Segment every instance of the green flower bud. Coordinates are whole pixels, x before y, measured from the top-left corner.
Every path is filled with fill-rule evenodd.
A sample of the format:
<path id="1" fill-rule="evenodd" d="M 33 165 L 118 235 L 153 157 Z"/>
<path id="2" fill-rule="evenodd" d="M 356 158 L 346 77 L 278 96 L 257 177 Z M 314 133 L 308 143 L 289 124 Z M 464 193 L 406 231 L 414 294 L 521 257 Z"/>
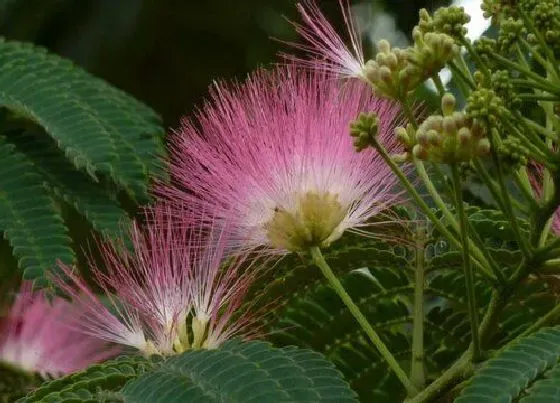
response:
<path id="1" fill-rule="evenodd" d="M 375 138 L 377 136 L 379 125 L 378 127 L 379 122 L 377 114 L 373 113 L 366 113 L 362 112 L 357 119 L 350 124 L 350 135 L 354 138 L 353 142 L 354 146 L 358 152 L 374 144 Z"/>
<path id="2" fill-rule="evenodd" d="M 441 100 L 441 108 L 444 116 L 448 116 L 452 114 L 455 111 L 456 101 L 455 97 L 451 94 L 449 93 L 445 93 Z"/>

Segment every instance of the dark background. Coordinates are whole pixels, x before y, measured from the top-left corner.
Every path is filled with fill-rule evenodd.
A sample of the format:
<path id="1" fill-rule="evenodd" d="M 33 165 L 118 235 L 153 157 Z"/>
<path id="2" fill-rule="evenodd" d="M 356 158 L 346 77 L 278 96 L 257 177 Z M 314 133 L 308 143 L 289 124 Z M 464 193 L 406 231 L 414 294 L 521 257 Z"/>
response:
<path id="1" fill-rule="evenodd" d="M 280 51 L 293 51 L 290 47 L 272 39 L 272 37 L 285 41 L 299 41 L 288 20 L 299 21 L 295 0 L 4 0 L 0 0 L 0 34 L 7 38 L 28 41 L 41 45 L 60 55 L 71 59 L 82 67 L 142 100 L 162 115 L 166 128 L 177 126 L 180 117 L 188 113 L 204 96 L 211 81 L 217 78 L 242 78 L 250 71 L 259 66 L 266 66 L 281 60 L 275 55 Z M 386 30 L 389 38 L 397 30 L 402 31 L 401 38 L 406 38 L 417 21 L 419 8 L 424 7 L 432 10 L 448 1 L 395 0 L 351 1 L 354 13 L 367 21 L 383 11 L 396 20 L 395 28 L 376 23 L 376 29 Z M 339 7 L 338 0 L 318 0 L 319 5 L 341 32 L 345 32 Z M 364 46 L 367 51 L 372 46 L 366 41 Z"/>

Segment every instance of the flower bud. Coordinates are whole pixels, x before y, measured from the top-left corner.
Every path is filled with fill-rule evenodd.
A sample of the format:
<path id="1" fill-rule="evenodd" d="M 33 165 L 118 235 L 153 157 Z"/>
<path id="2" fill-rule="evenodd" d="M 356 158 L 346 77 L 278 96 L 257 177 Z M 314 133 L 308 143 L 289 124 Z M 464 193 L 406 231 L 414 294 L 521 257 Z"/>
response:
<path id="1" fill-rule="evenodd" d="M 391 47 L 388 41 L 383 39 L 379 41 L 377 46 L 378 52 L 385 53 L 389 53 L 391 49 Z"/>
<path id="2" fill-rule="evenodd" d="M 448 116 L 452 114 L 455 111 L 456 101 L 455 97 L 451 94 L 447 93 L 442 97 L 441 101 L 441 105 L 442 111 L 444 116 Z"/>
<path id="3" fill-rule="evenodd" d="M 418 144 L 413 147 L 413 155 L 418 159 L 424 160 L 428 158 L 428 153 L 426 149 L 421 146 L 421 145 Z"/>
<path id="4" fill-rule="evenodd" d="M 483 138 L 479 140 L 478 140 L 476 152 L 477 152 L 477 155 L 487 155 L 490 151 L 491 146 L 489 141 L 487 138 Z"/>
<path id="5" fill-rule="evenodd" d="M 472 136 L 470 130 L 466 127 L 462 127 L 462 128 L 458 130 L 457 135 L 460 143 L 464 146 L 470 143 Z"/>

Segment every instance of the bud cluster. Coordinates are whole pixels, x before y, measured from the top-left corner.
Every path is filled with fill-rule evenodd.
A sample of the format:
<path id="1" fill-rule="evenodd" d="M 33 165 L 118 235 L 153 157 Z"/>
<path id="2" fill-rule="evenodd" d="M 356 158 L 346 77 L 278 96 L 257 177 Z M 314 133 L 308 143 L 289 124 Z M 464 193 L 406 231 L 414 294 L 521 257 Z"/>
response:
<path id="1" fill-rule="evenodd" d="M 350 134 L 353 138 L 353 144 L 357 152 L 359 152 L 373 145 L 379 128 L 378 126 L 379 122 L 378 115 L 375 113 L 369 113 L 361 112 L 359 116 L 350 126 Z"/>
<path id="2" fill-rule="evenodd" d="M 502 140 L 500 145 L 497 147 L 497 151 L 502 157 L 502 161 L 504 161 L 508 167 L 512 167 L 514 169 L 527 165 L 528 161 L 527 157 L 529 153 L 527 149 L 523 146 L 518 138 L 512 136 L 508 136 Z"/>
<path id="3" fill-rule="evenodd" d="M 432 18 L 426 9 L 421 9 L 419 13 L 419 22 L 418 27 L 422 33 L 434 32 L 447 34 L 455 39 L 461 39 L 467 34 L 467 29 L 464 25 L 470 22 L 470 16 L 465 11 L 463 7 L 452 6 L 448 7 L 443 7 L 436 10 Z"/>
<path id="4" fill-rule="evenodd" d="M 511 51 L 512 46 L 522 37 L 527 36 L 527 31 L 525 25 L 522 20 L 517 19 L 509 18 L 503 21 L 502 21 L 499 33 L 497 42 L 498 48 L 501 53 L 505 53 Z"/>
<path id="5" fill-rule="evenodd" d="M 383 39 L 378 45 L 378 52 L 375 59 L 367 62 L 365 68 L 365 77 L 381 95 L 394 99 L 404 99 L 423 82 L 437 73 L 451 60 L 458 54 L 459 50 L 452 37 L 443 33 L 430 32 L 424 33 L 416 26 L 413 32 L 414 46 L 405 50 L 397 48 L 392 49 L 389 43 Z"/>
<path id="6" fill-rule="evenodd" d="M 503 43 L 504 49 L 507 49 L 508 43 L 511 44 L 512 39 L 518 38 L 520 34 L 526 35 L 524 28 L 525 26 L 524 16 L 530 19 L 535 28 L 545 40 L 547 46 L 556 50 L 560 49 L 560 0 L 483 0 L 482 8 L 486 18 L 492 18 L 493 24 L 500 24 L 500 37 L 498 41 Z M 532 33 L 527 36 L 527 39 L 535 44 L 538 42 L 535 35 Z"/>
<path id="7" fill-rule="evenodd" d="M 521 104 L 521 100 L 519 96 L 516 92 L 512 83 L 510 72 L 506 70 L 497 70 L 492 72 L 490 80 L 490 86 L 494 91 L 500 98 L 506 106 L 513 108 L 518 108 Z"/>
<path id="8" fill-rule="evenodd" d="M 486 155 L 490 149 L 490 144 L 485 135 L 485 130 L 478 120 L 468 118 L 465 113 L 455 110 L 456 99 L 450 94 L 446 94 L 442 99 L 442 109 L 443 115 L 433 115 L 428 117 L 418 128 L 415 132 L 411 127 L 397 129 L 397 137 L 412 153 L 416 158 L 437 163 L 457 163 L 466 162 L 475 157 Z"/>
<path id="9" fill-rule="evenodd" d="M 467 100 L 466 113 L 469 118 L 483 122 L 488 126 L 497 126 L 501 117 L 507 113 L 507 110 L 501 97 L 498 96 L 494 90 L 486 88 L 479 88 L 471 93 Z"/>

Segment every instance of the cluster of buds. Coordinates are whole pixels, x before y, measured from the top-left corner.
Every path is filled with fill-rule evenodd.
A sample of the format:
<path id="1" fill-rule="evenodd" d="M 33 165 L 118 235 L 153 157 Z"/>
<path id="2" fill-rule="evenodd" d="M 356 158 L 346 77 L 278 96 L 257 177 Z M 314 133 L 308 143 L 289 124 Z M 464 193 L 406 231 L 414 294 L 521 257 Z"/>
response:
<path id="1" fill-rule="evenodd" d="M 515 90 L 512 81 L 509 71 L 505 70 L 497 70 L 492 73 L 490 79 L 490 86 L 494 91 L 500 98 L 506 106 L 516 109 L 521 105 L 521 99 Z"/>
<path id="2" fill-rule="evenodd" d="M 359 116 L 350 126 L 350 134 L 353 139 L 353 144 L 357 152 L 359 152 L 370 146 L 373 146 L 379 127 L 379 119 L 377 113 L 369 113 L 361 112 Z"/>
<path id="3" fill-rule="evenodd" d="M 426 9 L 421 9 L 419 13 L 419 22 L 418 27 L 422 33 L 434 32 L 446 34 L 456 39 L 461 39 L 467 34 L 467 29 L 464 25 L 470 22 L 470 16 L 465 11 L 463 7 L 452 6 L 448 7 L 443 7 L 436 10 L 433 17 L 428 13 Z"/>
<path id="4" fill-rule="evenodd" d="M 484 128 L 478 120 L 468 118 L 465 113 L 455 110 L 455 98 L 450 94 L 446 94 L 442 99 L 442 109 L 443 115 L 430 115 L 415 131 L 410 125 L 406 128 L 398 128 L 396 132 L 399 140 L 418 159 L 439 163 L 457 163 L 466 162 L 476 157 L 486 155 L 490 150 L 490 143 L 486 137 Z"/>
<path id="5" fill-rule="evenodd" d="M 492 18 L 492 23 L 501 25 L 501 31 L 504 31 L 504 24 L 509 25 L 501 35 L 506 37 L 513 33 L 518 36 L 525 24 L 524 18 L 526 17 L 533 21 L 534 28 L 544 39 L 548 47 L 555 49 L 560 49 L 560 0 L 483 0 L 482 9 L 486 18 Z M 527 36 L 528 41 L 536 44 L 538 42 L 535 35 L 532 33 Z"/>
<path id="6" fill-rule="evenodd" d="M 482 2 L 481 9 L 483 10 L 483 14 L 485 18 L 491 18 L 493 24 L 499 23 L 501 18 L 506 17 L 513 16 L 517 16 L 516 10 L 517 0 L 483 0 Z"/>
<path id="7" fill-rule="evenodd" d="M 500 144 L 497 148 L 497 153 L 502 157 L 502 161 L 505 162 L 506 169 L 512 168 L 516 170 L 520 167 L 527 165 L 528 161 L 528 156 L 530 153 L 521 143 L 521 141 L 517 138 L 512 136 L 508 136 L 502 140 Z"/>
<path id="8" fill-rule="evenodd" d="M 560 0 L 545 0 L 537 2 L 530 10 L 529 15 L 533 20 L 535 26 L 542 35 L 548 46 L 556 50 L 560 50 Z"/>
<path id="9" fill-rule="evenodd" d="M 469 118 L 485 123 L 485 125 L 494 127 L 498 125 L 500 120 L 508 111 L 504 104 L 504 102 L 500 96 L 498 96 L 494 90 L 486 88 L 479 88 L 472 92 L 468 98 L 467 101 L 466 111 Z"/>
<path id="10" fill-rule="evenodd" d="M 480 57 L 487 66 L 491 68 L 495 66 L 495 61 L 492 56 L 498 52 L 497 40 L 482 36 L 478 40 L 474 41 L 473 46 L 474 50 Z"/>
<path id="11" fill-rule="evenodd" d="M 499 33 L 497 42 L 498 48 L 501 53 L 509 52 L 514 44 L 521 38 L 527 35 L 527 31 L 524 24 L 522 20 L 510 18 L 502 21 Z"/>
<path id="12" fill-rule="evenodd" d="M 414 46 L 405 50 L 397 48 L 391 49 L 390 44 L 384 40 L 380 41 L 378 45 L 378 52 L 375 59 L 367 62 L 365 68 L 365 77 L 381 95 L 394 99 L 404 99 L 423 82 L 436 74 L 450 61 L 458 54 L 459 50 L 452 37 L 443 33 L 430 32 L 424 33 L 418 26 L 413 30 Z"/>

